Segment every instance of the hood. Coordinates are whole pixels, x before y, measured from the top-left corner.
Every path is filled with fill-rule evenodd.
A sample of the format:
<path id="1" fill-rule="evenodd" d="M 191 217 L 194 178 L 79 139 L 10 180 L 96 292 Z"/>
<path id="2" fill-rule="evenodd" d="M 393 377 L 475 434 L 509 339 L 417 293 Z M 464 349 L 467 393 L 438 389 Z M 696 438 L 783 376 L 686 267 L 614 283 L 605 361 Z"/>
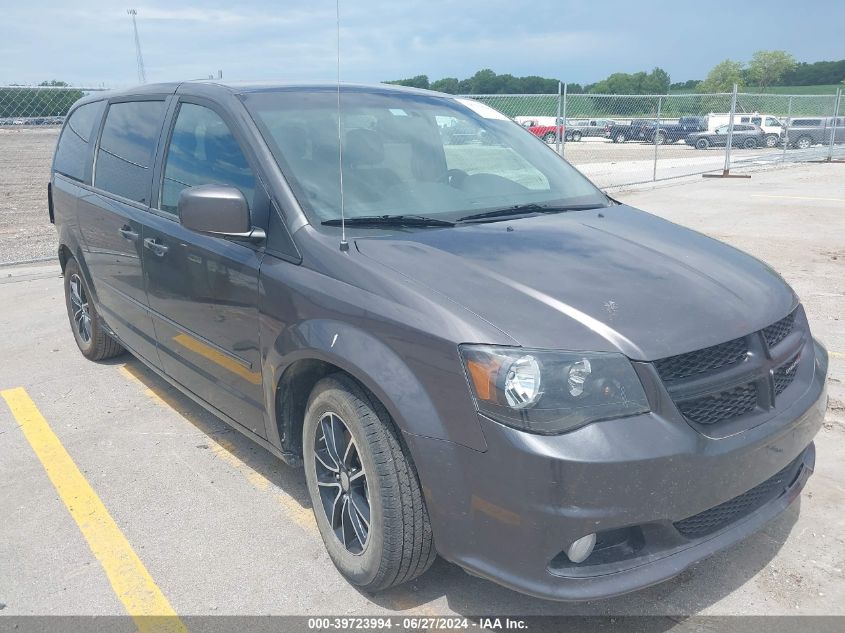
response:
<path id="1" fill-rule="evenodd" d="M 419 230 L 382 237 L 356 238 L 356 247 L 362 254 L 438 292 L 496 326 L 525 347 L 620 352 L 635 360 L 652 360 L 713 345 L 759 330 L 785 316 L 798 301 L 788 285 L 769 266 L 723 243 L 638 210 L 622 205 L 591 211 L 580 211 L 440 229 Z"/>

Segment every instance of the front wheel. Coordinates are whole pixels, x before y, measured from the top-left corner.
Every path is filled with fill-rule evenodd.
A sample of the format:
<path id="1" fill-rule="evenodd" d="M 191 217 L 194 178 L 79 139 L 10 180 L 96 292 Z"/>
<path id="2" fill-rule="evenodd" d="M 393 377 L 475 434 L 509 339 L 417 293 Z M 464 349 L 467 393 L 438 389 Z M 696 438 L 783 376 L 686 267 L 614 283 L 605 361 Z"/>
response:
<path id="1" fill-rule="evenodd" d="M 654 137 L 654 143 L 658 145 L 666 144 L 667 140 L 667 136 L 662 132 L 658 132 Z"/>
<path id="2" fill-rule="evenodd" d="M 75 258 L 69 258 L 65 266 L 64 275 L 64 286 L 67 311 L 72 331 L 78 347 L 84 356 L 90 360 L 97 361 L 117 356 L 125 351 L 123 347 L 105 331 L 98 314 L 95 303 L 87 282 Z"/>
<path id="3" fill-rule="evenodd" d="M 618 132 L 612 140 L 616 143 L 623 143 L 627 140 L 626 136 L 624 132 Z"/>
<path id="4" fill-rule="evenodd" d="M 581 141 L 582 137 L 582 133 L 578 131 L 576 131 L 572 133 L 572 141 L 577 142 Z"/>
<path id="5" fill-rule="evenodd" d="M 777 135 L 771 134 L 766 136 L 765 141 L 765 146 L 768 148 L 776 148 L 780 141 L 780 137 Z"/>
<path id="6" fill-rule="evenodd" d="M 807 136 L 802 136 L 795 142 L 795 146 L 799 149 L 803 150 L 808 149 L 812 146 L 812 139 Z"/>
<path id="7" fill-rule="evenodd" d="M 709 141 L 705 138 L 699 138 L 695 143 L 695 148 L 700 150 L 704 150 L 708 149 L 710 145 Z"/>
<path id="8" fill-rule="evenodd" d="M 435 557 L 431 527 L 415 468 L 405 453 L 387 412 L 353 380 L 344 374 L 336 374 L 320 380 L 312 392 L 306 411 L 303 430 L 303 452 L 307 485 L 318 527 L 329 554 L 336 567 L 351 583 L 368 591 L 380 591 L 415 578 L 428 569 Z"/>

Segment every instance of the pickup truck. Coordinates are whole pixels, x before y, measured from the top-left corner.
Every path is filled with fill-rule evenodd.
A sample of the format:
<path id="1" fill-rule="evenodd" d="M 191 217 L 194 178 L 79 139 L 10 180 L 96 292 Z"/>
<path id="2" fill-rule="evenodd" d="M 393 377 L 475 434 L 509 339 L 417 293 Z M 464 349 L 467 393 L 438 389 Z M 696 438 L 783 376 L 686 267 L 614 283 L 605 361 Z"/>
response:
<path id="1" fill-rule="evenodd" d="M 605 136 L 609 138 L 615 143 L 620 143 L 632 140 L 636 140 L 641 141 L 646 140 L 645 135 L 645 130 L 650 126 L 655 124 L 655 120 L 641 119 L 633 119 L 630 124 L 615 124 L 611 125 L 609 130 L 605 132 Z"/>
<path id="2" fill-rule="evenodd" d="M 566 129 L 565 140 L 578 142 L 584 137 L 606 137 L 609 130 L 614 124 L 613 120 L 605 119 L 569 119 L 566 123 Z"/>
<path id="3" fill-rule="evenodd" d="M 565 126 L 561 125 L 559 120 L 556 125 L 554 119 L 551 121 L 543 121 L 536 119 L 523 119 L 520 123 L 523 127 L 536 136 L 540 137 L 547 143 L 552 143 L 556 141 L 559 133 L 563 130 L 565 130 Z"/>
<path id="4" fill-rule="evenodd" d="M 642 131 L 644 141 L 658 144 L 673 143 L 685 139 L 691 134 L 708 131 L 708 122 L 707 117 L 695 116 L 684 116 L 679 119 L 678 123 L 667 123 L 661 122 L 658 127 L 653 121 L 644 125 Z"/>
<path id="5" fill-rule="evenodd" d="M 629 125 L 617 124 L 611 126 L 607 135 L 612 141 L 617 143 L 634 140 L 660 144 L 673 143 L 684 139 L 690 134 L 707 130 L 707 117 L 691 116 L 680 117 L 678 123 L 660 122 L 659 127 L 656 120 L 650 119 L 633 119 Z"/>

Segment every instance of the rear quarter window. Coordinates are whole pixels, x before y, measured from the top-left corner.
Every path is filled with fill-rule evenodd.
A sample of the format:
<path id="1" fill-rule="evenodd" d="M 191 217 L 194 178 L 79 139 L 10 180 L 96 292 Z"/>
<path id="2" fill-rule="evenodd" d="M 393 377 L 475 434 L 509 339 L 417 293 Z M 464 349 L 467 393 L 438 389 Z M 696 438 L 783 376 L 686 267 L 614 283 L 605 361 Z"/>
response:
<path id="1" fill-rule="evenodd" d="M 72 112 L 63 130 L 57 146 L 53 167 L 56 172 L 80 182 L 86 182 L 86 173 L 90 156 L 89 150 L 91 141 L 94 135 L 94 127 L 99 121 L 105 102 L 99 101 L 80 106 Z"/>
<path id="2" fill-rule="evenodd" d="M 151 187 L 151 173 L 155 150 L 163 121 L 165 109 L 164 100 L 111 103 L 107 112 L 96 159 L 94 186 L 136 202 L 148 204 Z"/>

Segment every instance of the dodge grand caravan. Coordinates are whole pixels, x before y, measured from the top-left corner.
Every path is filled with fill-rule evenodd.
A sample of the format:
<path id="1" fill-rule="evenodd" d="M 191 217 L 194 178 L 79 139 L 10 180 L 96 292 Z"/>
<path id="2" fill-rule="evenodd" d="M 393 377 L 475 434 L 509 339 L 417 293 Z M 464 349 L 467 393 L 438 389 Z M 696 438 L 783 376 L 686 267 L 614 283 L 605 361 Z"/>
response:
<path id="1" fill-rule="evenodd" d="M 317 524 L 334 564 L 353 584 L 374 592 L 422 575 L 437 554 L 480 576 L 534 596 L 575 601 L 613 595 L 668 579 L 696 561 L 753 533 L 796 499 L 814 468 L 814 438 L 826 409 L 827 353 L 812 336 L 799 298 L 774 270 L 738 250 L 608 198 L 541 141 L 496 111 L 480 103 L 431 92 L 383 86 L 281 85 L 192 83 L 154 85 L 82 98 L 70 111 L 58 141 L 48 193 L 50 214 L 57 228 L 70 326 L 82 355 L 95 361 L 129 351 L 181 390 L 287 463 L 304 469 Z M 475 132 L 485 142 L 451 145 L 441 133 L 450 123 Z"/>

